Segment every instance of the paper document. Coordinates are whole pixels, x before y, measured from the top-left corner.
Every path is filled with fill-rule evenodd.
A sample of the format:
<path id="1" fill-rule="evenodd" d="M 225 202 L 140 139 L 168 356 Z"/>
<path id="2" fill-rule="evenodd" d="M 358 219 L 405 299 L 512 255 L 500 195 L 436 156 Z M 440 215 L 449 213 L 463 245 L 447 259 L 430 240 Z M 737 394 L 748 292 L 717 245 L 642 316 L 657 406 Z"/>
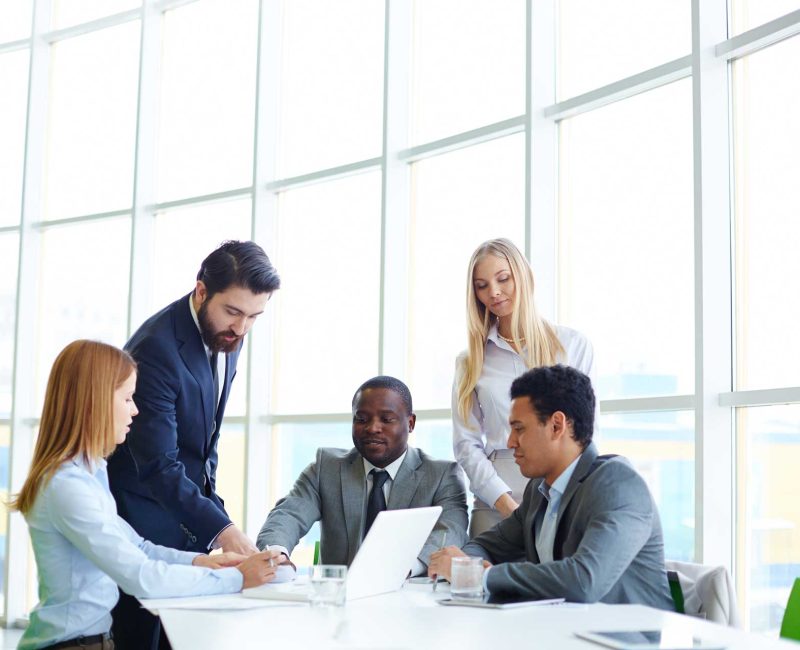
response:
<path id="1" fill-rule="evenodd" d="M 243 610 L 274 606 L 289 606 L 298 603 L 263 600 L 256 600 L 248 598 L 243 598 L 241 593 L 233 594 L 195 597 L 158 599 L 144 599 L 140 601 L 143 607 L 154 614 L 165 609 L 177 609 L 210 610 L 218 611 L 225 610 Z"/>

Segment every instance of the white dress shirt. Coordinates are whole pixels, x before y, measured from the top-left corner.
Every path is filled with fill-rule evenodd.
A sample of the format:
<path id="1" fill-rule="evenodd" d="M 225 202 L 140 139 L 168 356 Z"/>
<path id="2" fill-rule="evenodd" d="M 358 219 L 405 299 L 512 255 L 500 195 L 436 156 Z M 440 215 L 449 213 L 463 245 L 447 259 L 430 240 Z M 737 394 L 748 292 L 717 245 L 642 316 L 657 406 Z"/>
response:
<path id="1" fill-rule="evenodd" d="M 508 421 L 511 401 L 509 392 L 512 381 L 528 370 L 524 360 L 507 342 L 499 338 L 495 323 L 489 331 L 485 348 L 483 370 L 474 391 L 471 411 L 468 421 L 464 422 L 458 412 L 458 386 L 462 364 L 467 356 L 464 351 L 457 360 L 452 396 L 453 444 L 455 457 L 469 478 L 471 491 L 486 504 L 492 507 L 500 496 L 511 491 L 509 487 L 498 474 L 488 457 L 496 450 L 506 449 L 510 430 Z M 564 357 L 558 361 L 575 368 L 588 375 L 595 386 L 593 349 L 588 339 L 575 330 L 561 326 L 555 326 L 557 336 L 565 352 Z M 595 431 L 599 428 L 596 420 Z"/>
<path id="2" fill-rule="evenodd" d="M 218 408 L 221 397 L 225 379 L 227 366 L 227 353 L 223 354 L 217 354 L 217 375 L 216 388 L 217 392 L 216 399 L 216 404 Z M 209 364 L 211 364 L 213 353 L 202 338 L 202 329 L 200 326 L 199 319 L 193 303 L 194 292 L 188 296 L 190 312 L 200 335 Z M 220 534 L 234 523 L 230 523 L 222 528 L 211 541 L 208 546 L 208 551 L 218 549 L 222 546 L 218 541 Z"/>
<path id="3" fill-rule="evenodd" d="M 109 490 L 105 459 L 89 464 L 76 458 L 64 462 L 39 492 L 32 508 L 26 516 L 38 570 L 40 601 L 30 615 L 30 622 L 18 647 L 24 650 L 40 648 L 71 638 L 109 632 L 111 625 L 111 611 L 119 597 L 118 586 L 137 598 L 156 598 L 231 593 L 242 590 L 243 575 L 235 567 L 215 570 L 190 565 L 197 554 L 159 546 L 143 539 L 117 513 L 115 502 Z"/>
<path id="4" fill-rule="evenodd" d="M 363 536 L 363 528 L 365 524 L 367 507 L 368 496 L 372 489 L 373 477 L 370 472 L 374 469 L 379 470 L 384 469 L 390 476 L 384 483 L 382 487 L 386 503 L 388 504 L 393 482 L 408 452 L 404 450 L 403 454 L 390 464 L 383 468 L 379 468 L 375 466 L 362 456 L 362 458 L 366 479 L 365 484 L 364 517 L 362 521 L 362 538 Z"/>
<path id="5" fill-rule="evenodd" d="M 554 482 L 552 486 L 548 486 L 544 480 L 540 483 L 538 489 L 547 501 L 548 505 L 539 530 L 534 532 L 536 550 L 541 563 L 553 562 L 553 551 L 560 503 L 567 486 L 581 456 L 579 454 L 573 461 L 559 476 Z"/>
<path id="6" fill-rule="evenodd" d="M 369 462 L 366 458 L 362 457 L 366 479 L 365 484 L 364 513 L 362 520 L 362 538 L 363 536 L 363 530 L 366 520 L 366 516 L 368 496 L 372 489 L 373 479 L 371 472 L 372 469 L 383 469 L 388 472 L 389 477 L 384 483 L 382 488 L 387 505 L 388 504 L 393 482 L 406 456 L 407 450 L 397 459 L 389 465 L 384 468 L 378 468 Z M 411 570 L 411 576 L 418 576 L 427 572 L 427 568 L 425 564 L 417 558 Z"/>

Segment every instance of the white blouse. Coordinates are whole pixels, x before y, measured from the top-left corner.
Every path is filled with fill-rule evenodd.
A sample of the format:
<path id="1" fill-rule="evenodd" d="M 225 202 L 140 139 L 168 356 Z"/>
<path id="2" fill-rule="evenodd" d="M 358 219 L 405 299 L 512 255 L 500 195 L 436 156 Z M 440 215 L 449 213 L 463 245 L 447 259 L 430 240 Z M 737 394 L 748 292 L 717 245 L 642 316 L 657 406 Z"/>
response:
<path id="1" fill-rule="evenodd" d="M 528 370 L 522 357 L 505 341 L 498 336 L 496 324 L 489 331 L 485 348 L 483 369 L 475 389 L 471 412 L 468 421 L 464 422 L 458 412 L 458 385 L 467 351 L 461 353 L 457 360 L 452 394 L 453 446 L 455 458 L 467 474 L 470 482 L 470 489 L 479 499 L 492 506 L 501 495 L 511 490 L 498 475 L 488 457 L 495 450 L 506 449 L 510 430 L 508 420 L 510 412 L 510 387 L 513 380 Z M 557 336 L 565 352 L 565 358 L 559 361 L 577 369 L 589 376 L 595 388 L 593 347 L 587 338 L 575 330 L 561 326 L 555 326 Z M 595 420 L 595 432 L 599 426 Z"/>
<path id="2" fill-rule="evenodd" d="M 198 554 L 156 545 L 143 539 L 117 513 L 116 504 L 109 490 L 105 459 L 90 464 L 77 457 L 63 463 L 40 490 L 31 509 L 26 516 L 38 570 L 39 582 L 39 603 L 30 614 L 30 623 L 17 648 L 24 650 L 40 648 L 71 638 L 108 632 L 112 624 L 111 611 L 119 597 L 118 585 L 137 598 L 207 595 L 236 592 L 242 589 L 243 575 L 235 568 L 211 569 L 190 564 Z"/>

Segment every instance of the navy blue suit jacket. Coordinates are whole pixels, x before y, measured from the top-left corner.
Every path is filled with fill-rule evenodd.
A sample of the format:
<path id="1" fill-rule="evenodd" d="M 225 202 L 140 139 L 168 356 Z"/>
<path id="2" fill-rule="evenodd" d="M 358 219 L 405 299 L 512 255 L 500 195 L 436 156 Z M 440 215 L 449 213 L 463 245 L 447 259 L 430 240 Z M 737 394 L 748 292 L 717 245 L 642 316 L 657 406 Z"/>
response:
<path id="1" fill-rule="evenodd" d="M 133 420 L 126 442 L 118 447 L 108 461 L 109 482 L 120 514 L 144 538 L 162 545 L 183 550 L 204 552 L 218 533 L 231 522 L 215 489 L 219 430 L 240 350 L 228 354 L 224 383 L 219 408 L 215 409 L 215 396 L 211 369 L 200 334 L 191 314 L 188 296 L 184 296 L 147 320 L 124 346 L 137 362 L 138 372 L 135 401 L 140 413 Z"/>

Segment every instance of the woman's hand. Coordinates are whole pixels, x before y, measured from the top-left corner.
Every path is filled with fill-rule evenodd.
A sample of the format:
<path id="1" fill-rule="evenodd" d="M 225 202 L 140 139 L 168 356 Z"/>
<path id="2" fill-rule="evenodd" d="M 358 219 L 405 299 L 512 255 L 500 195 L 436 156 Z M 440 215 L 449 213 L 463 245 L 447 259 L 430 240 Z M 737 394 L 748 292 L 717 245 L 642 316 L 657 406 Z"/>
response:
<path id="1" fill-rule="evenodd" d="M 211 555 L 201 554 L 195 557 L 191 564 L 213 569 L 215 569 L 238 566 L 241 562 L 245 560 L 246 556 L 231 551 L 226 553 L 218 553 Z"/>

